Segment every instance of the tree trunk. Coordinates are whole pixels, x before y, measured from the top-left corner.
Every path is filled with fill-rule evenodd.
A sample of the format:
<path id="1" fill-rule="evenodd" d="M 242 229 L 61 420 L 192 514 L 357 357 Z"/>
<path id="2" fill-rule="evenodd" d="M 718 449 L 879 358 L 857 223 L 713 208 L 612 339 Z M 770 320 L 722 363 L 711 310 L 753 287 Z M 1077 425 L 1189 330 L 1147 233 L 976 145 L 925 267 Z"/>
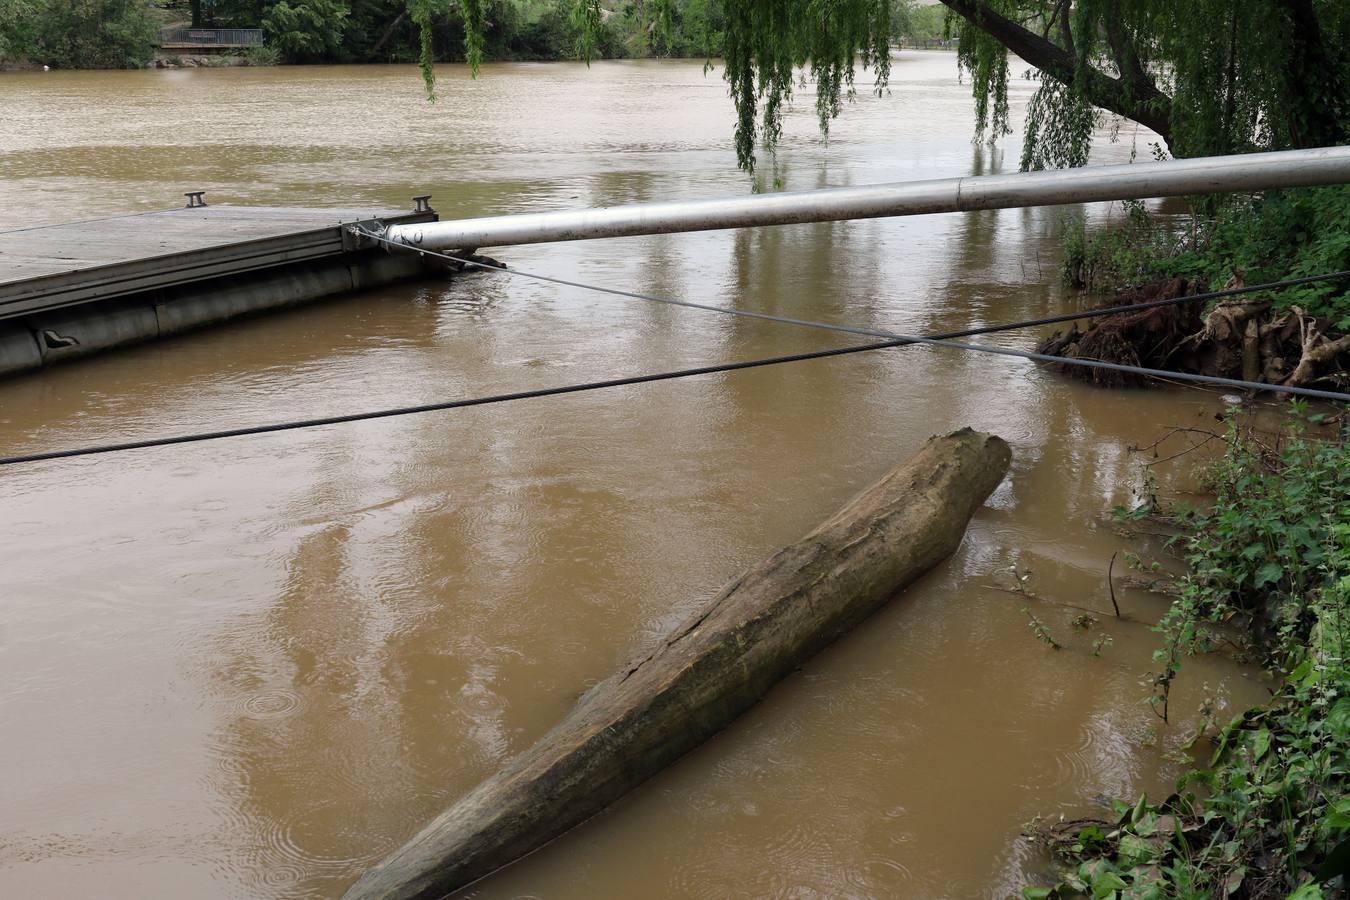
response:
<path id="1" fill-rule="evenodd" d="M 1089 103 L 1140 123 L 1156 132 L 1171 145 L 1171 98 L 1161 92 L 1140 67 L 1122 77 L 1113 77 L 1089 65 L 1080 70 L 1074 54 L 1001 14 L 984 0 L 940 0 L 944 5 L 959 14 L 973 25 L 989 34 L 1018 56 L 1065 85 L 1074 85 L 1077 78 L 1084 82 L 1077 85 Z"/>
<path id="2" fill-rule="evenodd" d="M 727 725 L 809 657 L 846 632 L 957 548 L 971 516 L 1004 477 L 1011 458 L 1005 441 L 966 429 L 930 441 L 918 454 L 861 494 L 812 533 L 732 581 L 696 616 L 661 643 L 654 652 L 589 691 L 561 724 L 434 820 L 407 844 L 362 876 L 348 892 L 346 898 L 435 898 L 457 890 L 534 850 L 597 813 Z"/>
<path id="3" fill-rule="evenodd" d="M 1311 0 L 1277 0 L 1289 18 L 1290 42 L 1285 57 L 1285 93 L 1290 112 L 1288 124 L 1292 146 L 1296 148 L 1338 145 L 1348 140 L 1345 123 L 1350 113 L 1350 100 L 1338 62 L 1332 60 L 1325 43 L 1317 14 Z"/>
<path id="4" fill-rule="evenodd" d="M 396 28 L 403 22 L 407 15 L 407 11 L 405 7 L 398 15 L 385 29 L 369 53 L 372 58 L 380 52 L 393 34 Z"/>

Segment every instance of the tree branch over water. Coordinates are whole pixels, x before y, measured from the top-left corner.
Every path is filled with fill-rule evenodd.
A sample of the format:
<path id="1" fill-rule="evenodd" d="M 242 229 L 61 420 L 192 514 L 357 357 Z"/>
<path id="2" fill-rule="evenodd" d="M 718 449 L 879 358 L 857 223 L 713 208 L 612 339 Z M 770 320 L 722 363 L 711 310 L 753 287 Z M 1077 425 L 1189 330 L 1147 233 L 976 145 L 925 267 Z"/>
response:
<path id="1" fill-rule="evenodd" d="M 957 13 L 972 25 L 990 35 L 1022 59 L 1066 86 L 1079 86 L 1089 103 L 1143 124 L 1170 142 L 1170 116 L 1171 99 L 1160 91 L 1138 63 L 1137 56 L 1123 52 L 1125 48 L 1118 23 L 1107 30 L 1115 31 L 1121 42 L 1122 55 L 1132 60 L 1133 65 L 1122 69 L 1130 73 L 1131 78 L 1113 77 L 1091 65 L 1081 66 L 1070 43 L 1068 50 L 996 11 L 990 4 L 981 0 L 942 0 L 945 6 Z M 1066 12 L 1059 18 L 1063 35 L 1071 36 Z"/>

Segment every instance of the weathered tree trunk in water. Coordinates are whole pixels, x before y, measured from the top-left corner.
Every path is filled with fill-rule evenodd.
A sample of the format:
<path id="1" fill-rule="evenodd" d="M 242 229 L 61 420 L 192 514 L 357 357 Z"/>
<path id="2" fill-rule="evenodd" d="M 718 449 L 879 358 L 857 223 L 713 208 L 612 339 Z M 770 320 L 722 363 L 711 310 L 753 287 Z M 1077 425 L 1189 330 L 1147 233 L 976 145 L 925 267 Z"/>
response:
<path id="1" fill-rule="evenodd" d="M 866 490 L 815 531 L 733 580 L 696 616 L 661 643 L 653 653 L 591 689 L 564 721 L 432 822 L 407 844 L 363 875 L 347 893 L 347 898 L 437 898 L 463 887 L 530 852 L 592 816 L 720 730 L 808 658 L 848 630 L 958 548 L 970 517 L 1005 476 L 1011 458 L 1008 446 L 1000 438 L 967 429 L 930 440 L 918 454 Z"/>

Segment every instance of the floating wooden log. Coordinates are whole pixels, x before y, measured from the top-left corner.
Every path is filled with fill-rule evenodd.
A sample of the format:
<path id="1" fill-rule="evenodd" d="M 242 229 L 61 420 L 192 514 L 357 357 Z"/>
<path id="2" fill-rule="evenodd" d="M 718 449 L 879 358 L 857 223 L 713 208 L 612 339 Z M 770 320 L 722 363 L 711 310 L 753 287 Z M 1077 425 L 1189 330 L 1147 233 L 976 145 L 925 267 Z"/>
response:
<path id="1" fill-rule="evenodd" d="M 930 440 L 915 456 L 863 492 L 813 532 L 733 580 L 695 616 L 648 655 L 590 690 L 560 724 L 426 826 L 417 836 L 365 874 L 346 893 L 348 900 L 375 898 L 438 898 L 464 887 L 527 854 L 589 818 L 732 722 L 780 680 L 957 549 L 969 519 L 1004 477 L 1010 462 L 1010 449 L 1001 438 L 965 429 Z"/>

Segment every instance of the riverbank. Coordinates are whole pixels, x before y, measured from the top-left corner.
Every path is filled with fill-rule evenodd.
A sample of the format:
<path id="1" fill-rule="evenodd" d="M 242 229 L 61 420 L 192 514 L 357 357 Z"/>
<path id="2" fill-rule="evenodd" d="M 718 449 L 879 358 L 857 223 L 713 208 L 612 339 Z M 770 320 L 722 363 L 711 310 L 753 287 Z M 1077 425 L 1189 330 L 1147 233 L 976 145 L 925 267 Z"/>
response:
<path id="1" fill-rule="evenodd" d="M 165 54 L 156 56 L 149 67 L 157 69 L 248 67 L 280 65 L 274 55 L 258 54 L 200 54 L 196 55 L 180 54 Z"/>
<path id="2" fill-rule="evenodd" d="M 1109 297 L 1101 308 L 1350 271 L 1350 186 L 1272 192 L 1258 197 L 1216 198 L 1178 228 L 1174 221 L 1150 216 L 1140 204 L 1127 204 L 1126 221 L 1113 227 L 1069 229 L 1063 273 L 1066 284 Z M 1232 299 L 1184 304 L 1099 319 L 1083 329 L 1074 326 L 1043 340 L 1040 352 L 1288 386 L 1350 391 L 1350 276 L 1244 295 Z M 1099 385 L 1120 386 L 1142 383 L 1118 373 L 1065 367 Z"/>
<path id="3" fill-rule="evenodd" d="M 1207 763 L 1186 772 L 1164 798 L 1112 801 L 1113 818 L 1060 821 L 1031 832 L 1069 866 L 1056 886 L 1024 888 L 1027 900 L 1092 896 L 1234 897 L 1252 900 L 1344 897 L 1350 879 L 1350 683 L 1350 449 L 1340 432 L 1345 420 L 1304 415 L 1296 405 L 1292 420 L 1273 432 L 1257 428 L 1254 418 L 1232 411 L 1225 432 L 1190 429 L 1199 444 L 1223 440 L 1227 449 L 1208 477 L 1216 492 L 1211 507 L 1201 513 L 1161 500 L 1149 489 L 1143 503 L 1119 515 L 1123 523 L 1165 520 L 1182 529 L 1174 544 L 1183 553 L 1190 570 L 1173 585 L 1176 597 L 1158 628 L 1162 644 L 1154 655 L 1150 704 L 1165 723 L 1169 717 L 1171 688 L 1178 674 L 1200 653 L 1235 652 L 1263 658 L 1280 685 L 1270 703 L 1241 712 L 1224 725 L 1212 713 L 1183 749 Z"/>

